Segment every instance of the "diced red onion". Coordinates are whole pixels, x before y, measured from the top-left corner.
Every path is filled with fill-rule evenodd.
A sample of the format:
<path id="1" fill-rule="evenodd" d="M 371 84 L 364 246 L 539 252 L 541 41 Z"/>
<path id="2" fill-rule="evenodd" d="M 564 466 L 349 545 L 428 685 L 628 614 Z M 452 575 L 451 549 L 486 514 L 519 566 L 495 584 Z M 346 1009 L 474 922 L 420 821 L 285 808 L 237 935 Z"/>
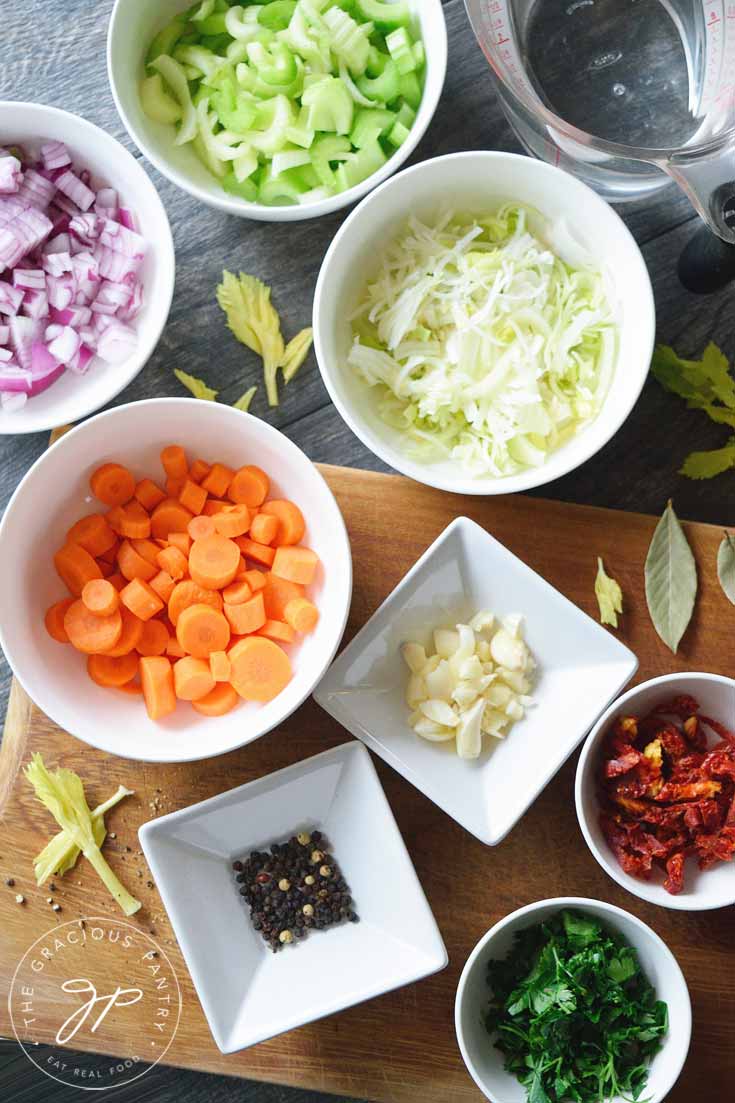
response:
<path id="1" fill-rule="evenodd" d="M 52 276 L 60 276 L 67 272 L 72 272 L 72 258 L 69 252 L 55 252 L 44 255 L 42 263 L 44 271 Z"/>
<path id="2" fill-rule="evenodd" d="M 80 177 L 70 170 L 65 170 L 55 181 L 56 187 L 82 211 L 87 211 L 95 201 L 95 194 Z"/>
<path id="3" fill-rule="evenodd" d="M 45 212 L 57 190 L 57 186 L 32 168 L 28 168 L 23 175 L 23 180 L 17 192 L 18 198 L 27 201 L 29 205 Z"/>
<path id="4" fill-rule="evenodd" d="M 0 369 L 0 391 L 5 392 L 29 392 L 32 385 L 33 379 L 30 371 L 24 370 L 17 364 L 11 362 L 3 365 Z"/>
<path id="5" fill-rule="evenodd" d="M 57 192 L 54 198 L 54 202 L 51 209 L 56 208 L 61 212 L 72 218 L 78 216 L 81 212 L 77 204 L 66 196 Z"/>
<path id="6" fill-rule="evenodd" d="M 8 284 L 4 282 L 0 282 L 0 314 L 11 315 L 17 314 L 24 297 L 24 293 L 20 289 L 12 287 Z"/>
<path id="7" fill-rule="evenodd" d="M 69 370 L 76 374 L 86 374 L 95 353 L 94 349 L 82 343 L 74 357 L 68 364 Z"/>
<path id="8" fill-rule="evenodd" d="M 137 230 L 135 219 L 133 214 L 129 209 L 121 207 L 118 212 L 118 221 L 126 228 L 133 231 Z"/>
<path id="9" fill-rule="evenodd" d="M 104 224 L 105 219 L 98 215 L 92 212 L 84 214 L 77 214 L 70 220 L 69 229 L 72 234 L 87 245 L 91 245 L 98 240 Z"/>
<path id="10" fill-rule="evenodd" d="M 10 332 L 9 325 L 0 325 L 0 345 L 5 345 L 9 340 L 9 336 Z"/>
<path id="11" fill-rule="evenodd" d="M 71 243 L 71 239 L 68 232 L 60 232 L 53 237 L 48 239 L 44 245 L 42 251 L 44 255 L 59 253 L 70 252 Z"/>
<path id="12" fill-rule="evenodd" d="M 61 327 L 61 332 L 49 341 L 48 348 L 50 354 L 57 360 L 67 366 L 72 361 L 80 346 L 81 342 L 79 335 L 73 328 L 69 326 Z"/>
<path id="13" fill-rule="evenodd" d="M 142 258 L 127 257 L 123 254 L 112 250 L 101 244 L 97 244 L 93 250 L 93 254 L 99 264 L 99 274 L 104 278 L 116 282 L 121 282 L 130 276 L 135 278 L 142 262 Z"/>
<path id="14" fill-rule="evenodd" d="M 9 413 L 16 413 L 24 407 L 28 399 L 28 395 L 20 391 L 14 392 L 0 391 L 0 404 L 4 412 Z"/>
<path id="15" fill-rule="evenodd" d="M 49 313 L 49 307 L 46 289 L 37 291 L 31 290 L 25 292 L 22 307 L 22 313 L 31 318 L 37 319 L 47 317 Z"/>
<path id="16" fill-rule="evenodd" d="M 70 325 L 77 329 L 91 321 L 92 316 L 92 312 L 88 307 L 84 306 L 73 305 L 62 310 L 52 308 L 50 312 L 50 318 L 52 323 L 62 325 Z"/>
<path id="17" fill-rule="evenodd" d="M 117 315 L 120 320 L 124 322 L 130 322 L 136 317 L 141 308 L 143 300 L 143 292 L 142 285 L 136 280 L 132 285 L 132 290 L 130 299 L 127 305 L 119 309 Z"/>
<path id="18" fill-rule="evenodd" d="M 13 360 L 12 352 L 8 349 L 4 348 L 0 348 L 0 364 L 4 364 L 8 363 Z"/>
<path id="19" fill-rule="evenodd" d="M 84 345 L 96 350 L 98 338 L 98 335 L 91 325 L 82 325 L 79 330 L 80 337 Z"/>
<path id="20" fill-rule="evenodd" d="M 42 269 L 25 269 L 15 268 L 13 271 L 13 285 L 22 290 L 45 290 L 45 275 Z"/>
<path id="21" fill-rule="evenodd" d="M 137 336 L 134 330 L 114 319 L 101 335 L 98 342 L 97 354 L 108 363 L 122 363 L 130 356 L 137 346 Z"/>
<path id="22" fill-rule="evenodd" d="M 23 179 L 20 160 L 4 150 L 0 158 L 0 193 L 17 193 Z"/>
<path id="23" fill-rule="evenodd" d="M 61 168 L 71 164 L 71 158 L 64 143 L 59 141 L 50 141 L 42 145 L 40 150 L 43 166 L 47 170 L 53 170 Z"/>
<path id="24" fill-rule="evenodd" d="M 70 273 L 66 273 L 61 276 L 53 276 L 49 275 L 47 279 L 47 293 L 49 305 L 58 309 L 64 309 L 70 305 L 74 296 L 75 290 L 74 279 Z"/>
<path id="25" fill-rule="evenodd" d="M 24 370 L 31 370 L 32 364 L 32 352 L 33 344 L 40 339 L 43 324 L 38 320 L 18 315 L 11 319 L 9 326 L 10 336 L 10 343 L 15 352 L 16 359 Z"/>
<path id="26" fill-rule="evenodd" d="M 146 245 L 141 235 L 119 223 L 106 218 L 100 238 L 100 243 L 105 246 L 130 258 L 142 259 L 145 255 Z"/>

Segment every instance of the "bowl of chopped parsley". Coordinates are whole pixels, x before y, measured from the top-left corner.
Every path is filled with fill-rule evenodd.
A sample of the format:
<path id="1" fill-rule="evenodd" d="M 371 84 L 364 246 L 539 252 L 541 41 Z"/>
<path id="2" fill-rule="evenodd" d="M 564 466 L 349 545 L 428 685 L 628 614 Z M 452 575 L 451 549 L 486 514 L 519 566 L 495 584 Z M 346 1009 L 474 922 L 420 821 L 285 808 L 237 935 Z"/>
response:
<path id="1" fill-rule="evenodd" d="M 459 1046 L 468 1071 L 485 1096 L 494 1103 L 662 1103 L 678 1078 L 687 1055 L 691 1033 L 691 1006 L 686 982 L 674 955 L 654 931 L 630 913 L 601 901 L 579 898 L 559 898 L 530 904 L 501 920 L 481 939 L 469 957 L 459 981 L 455 1007 L 455 1024 Z"/>

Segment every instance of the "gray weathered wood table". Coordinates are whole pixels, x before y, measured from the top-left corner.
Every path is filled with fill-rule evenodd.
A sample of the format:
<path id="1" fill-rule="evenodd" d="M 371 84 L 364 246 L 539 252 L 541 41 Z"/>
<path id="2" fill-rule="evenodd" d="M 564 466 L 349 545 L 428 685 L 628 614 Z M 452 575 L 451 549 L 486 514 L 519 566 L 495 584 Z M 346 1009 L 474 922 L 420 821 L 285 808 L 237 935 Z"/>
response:
<path id="1" fill-rule="evenodd" d="M 204 377 L 231 403 L 259 376 L 258 362 L 229 337 L 213 293 L 224 267 L 256 274 L 271 284 L 288 334 L 310 323 L 313 288 L 323 255 L 343 216 L 287 225 L 247 222 L 222 215 L 198 204 L 146 165 L 167 207 L 176 243 L 177 277 L 173 307 L 163 337 L 151 361 L 117 402 L 184 393 L 171 373 L 175 366 Z M 718 447 L 728 432 L 664 393 L 650 380 L 637 406 L 617 436 L 584 468 L 541 490 L 546 497 L 658 513 L 671 495 L 681 516 L 719 523 L 733 522 L 731 499 L 734 475 L 696 484 L 675 474 L 685 454 L 692 449 Z M 112 0 L 30 0 L 24 5 L 1 4 L 3 61 L 0 71 L 0 99 L 40 101 L 77 112 L 109 131 L 131 149 L 109 93 L 105 63 L 105 37 Z M 735 356 L 732 287 L 702 299 L 685 292 L 675 278 L 677 256 L 697 225 L 685 198 L 671 185 L 657 202 L 620 209 L 643 251 L 655 287 L 659 337 L 686 355 L 697 355 L 709 338 Z M 450 40 L 450 58 L 444 98 L 415 159 L 466 149 L 519 149 L 499 109 L 487 66 L 472 36 L 461 0 L 447 0 L 446 11 Z M 312 357 L 274 415 L 267 410 L 261 386 L 252 411 L 271 420 L 315 460 L 380 470 L 382 466 L 349 431 L 331 405 Z M 116 1099 L 139 1103 L 180 1099 L 213 1103 L 252 1099 L 264 1103 L 316 1103 L 317 1095 L 159 1068 L 139 1082 L 116 1092 Z M 11 1042 L 0 1042 L 0 1098 L 9 1102 L 55 1100 L 63 1093 L 54 1082 L 42 1077 Z M 45 435 L 0 438 L 0 507 L 4 507 L 16 484 L 48 444 Z M 10 673 L 3 662 L 0 683 L 4 712 Z"/>

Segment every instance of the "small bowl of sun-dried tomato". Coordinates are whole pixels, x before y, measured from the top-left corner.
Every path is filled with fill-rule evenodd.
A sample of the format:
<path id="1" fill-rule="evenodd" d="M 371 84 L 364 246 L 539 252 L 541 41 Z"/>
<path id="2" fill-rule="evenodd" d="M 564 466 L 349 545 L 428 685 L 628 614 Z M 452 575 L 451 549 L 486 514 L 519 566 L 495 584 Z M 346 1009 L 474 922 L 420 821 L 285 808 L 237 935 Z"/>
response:
<path id="1" fill-rule="evenodd" d="M 586 740 L 577 768 L 575 798 L 580 827 L 593 854 L 605 871 L 628 891 L 653 903 L 680 910 L 705 910 L 735 904 L 735 680 L 711 673 L 670 674 L 647 681 L 626 692 L 608 708 Z"/>

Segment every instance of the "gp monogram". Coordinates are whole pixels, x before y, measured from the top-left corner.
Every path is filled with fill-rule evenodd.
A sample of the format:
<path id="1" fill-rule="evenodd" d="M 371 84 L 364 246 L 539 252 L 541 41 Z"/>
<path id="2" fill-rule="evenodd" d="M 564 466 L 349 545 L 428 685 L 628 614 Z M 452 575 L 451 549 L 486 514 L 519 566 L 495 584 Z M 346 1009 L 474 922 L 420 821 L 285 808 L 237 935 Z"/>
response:
<path id="1" fill-rule="evenodd" d="M 181 993 L 176 975 L 166 954 L 149 935 L 129 924 L 107 917 L 94 917 L 64 923 L 44 935 L 31 945 L 16 969 L 7 1000 L 15 1037 L 30 1060 L 46 1075 L 66 1085 L 94 1091 L 117 1087 L 139 1078 L 163 1058 L 175 1035 L 181 1011 Z M 130 1052 L 120 1055 L 105 1028 L 112 1022 L 125 1023 L 125 1035 L 130 1038 Z M 114 1049 L 114 1059 L 99 1052 Z"/>

